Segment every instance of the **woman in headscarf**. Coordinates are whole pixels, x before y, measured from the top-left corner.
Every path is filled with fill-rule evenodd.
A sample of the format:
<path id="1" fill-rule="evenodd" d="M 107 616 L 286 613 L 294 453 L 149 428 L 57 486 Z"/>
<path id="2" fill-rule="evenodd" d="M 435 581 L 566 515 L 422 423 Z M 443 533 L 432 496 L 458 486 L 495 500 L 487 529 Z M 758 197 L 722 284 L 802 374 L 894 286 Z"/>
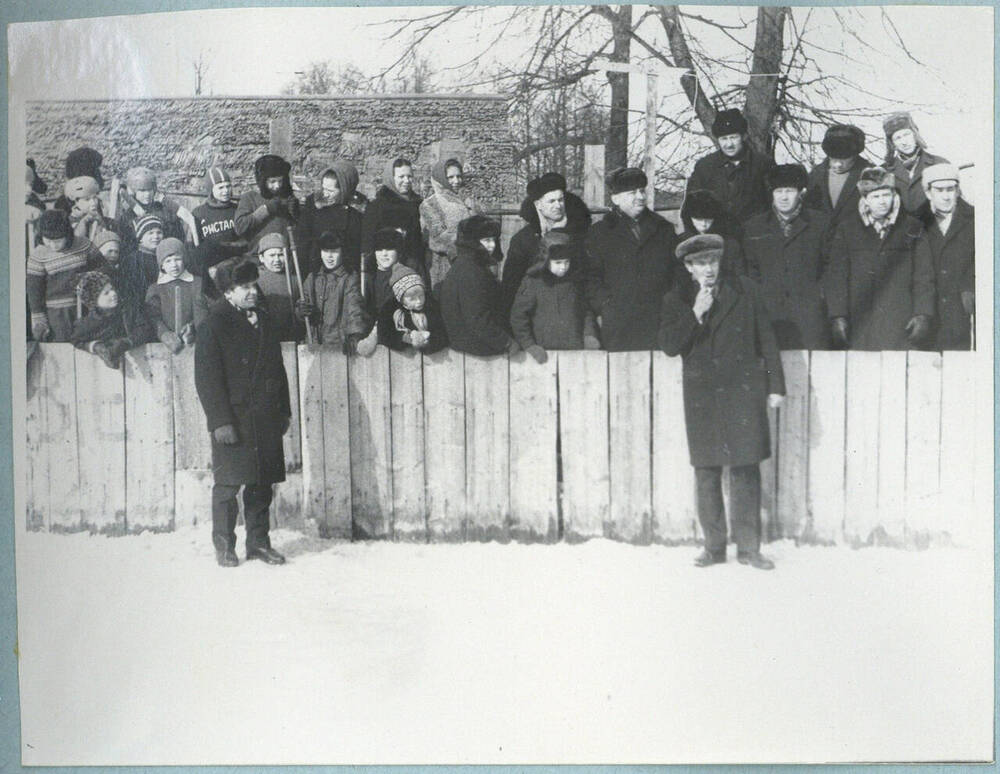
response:
<path id="1" fill-rule="evenodd" d="M 419 209 L 423 236 L 428 248 L 428 257 L 431 288 L 435 293 L 457 256 L 456 231 L 459 222 L 482 211 L 472 197 L 464 194 L 464 172 L 461 162 L 454 158 L 437 161 L 432 169 L 431 182 L 434 193 L 422 202 Z"/>
<path id="2" fill-rule="evenodd" d="M 374 264 L 374 242 L 376 232 L 386 228 L 397 229 L 403 240 L 403 250 L 399 261 L 418 272 L 426 281 L 428 277 L 424 260 L 419 208 L 423 199 L 414 191 L 413 168 L 412 162 L 405 158 L 395 158 L 388 163 L 382 177 L 383 183 L 363 214 L 361 251 L 365 267 L 372 272 Z"/>
<path id="3" fill-rule="evenodd" d="M 303 272 L 307 275 L 322 268 L 319 243 L 319 236 L 327 231 L 338 236 L 342 252 L 342 262 L 345 269 L 352 272 L 358 272 L 361 248 L 362 214 L 351 205 L 359 180 L 359 173 L 352 163 L 337 159 L 320 173 L 320 189 L 307 197 L 301 211 L 296 234 L 302 265 Z"/>

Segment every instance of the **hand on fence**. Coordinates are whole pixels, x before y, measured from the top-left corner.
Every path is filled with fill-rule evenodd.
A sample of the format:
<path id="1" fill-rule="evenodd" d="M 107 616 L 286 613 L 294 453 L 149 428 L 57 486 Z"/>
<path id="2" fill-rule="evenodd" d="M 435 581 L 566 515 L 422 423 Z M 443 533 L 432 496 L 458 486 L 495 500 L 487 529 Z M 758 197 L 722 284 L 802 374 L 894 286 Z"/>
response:
<path id="1" fill-rule="evenodd" d="M 961 301 L 966 314 L 971 315 L 975 314 L 975 295 L 973 291 L 961 291 Z"/>
<path id="2" fill-rule="evenodd" d="M 133 342 L 128 338 L 119 338 L 109 342 L 112 356 L 116 361 L 120 361 L 121 357 L 134 346 Z"/>
<path id="3" fill-rule="evenodd" d="M 35 340 L 40 342 L 47 341 L 51 335 L 51 331 L 47 322 L 39 322 L 32 325 L 32 335 Z"/>
<path id="4" fill-rule="evenodd" d="M 223 445 L 235 445 L 239 443 L 239 437 L 236 428 L 232 425 L 224 425 L 215 429 L 212 433 L 213 439 L 217 442 Z"/>
<path id="5" fill-rule="evenodd" d="M 162 333 L 159 340 L 174 354 L 178 353 L 183 349 L 184 343 L 180 337 L 173 331 L 167 330 Z"/>
<path id="6" fill-rule="evenodd" d="M 316 309 L 314 305 L 303 299 L 296 301 L 294 310 L 297 318 L 302 321 L 312 318 L 316 314 Z"/>
<path id="7" fill-rule="evenodd" d="M 357 345 L 360 337 L 351 335 L 344 338 L 341 349 L 344 355 L 351 355 L 357 353 Z"/>
<path id="8" fill-rule="evenodd" d="M 784 400 L 784 396 L 779 394 L 772 393 L 768 395 L 768 406 L 772 409 L 777 409 L 783 404 Z"/>
<path id="9" fill-rule="evenodd" d="M 526 351 L 537 363 L 541 364 L 547 362 L 547 353 L 545 349 L 536 344 L 528 347 Z"/>
<path id="10" fill-rule="evenodd" d="M 831 330 L 834 346 L 838 348 L 846 348 L 848 344 L 848 326 L 847 319 L 843 317 L 836 317 L 831 322 Z"/>
<path id="11" fill-rule="evenodd" d="M 520 347 L 516 340 L 510 339 L 507 345 L 506 351 L 508 356 L 513 355 L 520 351 Z"/>
<path id="12" fill-rule="evenodd" d="M 117 370 L 120 366 L 120 356 L 116 356 L 112 348 L 111 344 L 99 341 L 93 343 L 92 350 L 93 354 L 97 355 L 109 367 Z"/>
<path id="13" fill-rule="evenodd" d="M 923 342 L 926 338 L 930 328 L 929 319 L 927 315 L 914 315 L 907 324 L 905 328 L 909 342 L 913 345 L 917 345 Z"/>
<path id="14" fill-rule="evenodd" d="M 420 349 L 426 346 L 429 341 L 430 333 L 429 331 L 421 331 L 418 330 L 410 332 L 410 342 L 413 347 L 417 349 Z"/>
<path id="15" fill-rule="evenodd" d="M 364 357 L 370 357 L 375 351 L 378 341 L 377 325 L 372 328 L 371 332 L 367 337 L 360 339 L 357 343 L 357 353 Z"/>
<path id="16" fill-rule="evenodd" d="M 282 420 L 280 428 L 281 428 L 281 434 L 282 436 L 287 433 L 290 426 L 290 417 L 284 417 Z"/>
<path id="17" fill-rule="evenodd" d="M 599 350 L 601 347 L 600 341 L 597 337 L 589 335 L 585 335 L 583 338 L 584 349 L 589 350 Z"/>

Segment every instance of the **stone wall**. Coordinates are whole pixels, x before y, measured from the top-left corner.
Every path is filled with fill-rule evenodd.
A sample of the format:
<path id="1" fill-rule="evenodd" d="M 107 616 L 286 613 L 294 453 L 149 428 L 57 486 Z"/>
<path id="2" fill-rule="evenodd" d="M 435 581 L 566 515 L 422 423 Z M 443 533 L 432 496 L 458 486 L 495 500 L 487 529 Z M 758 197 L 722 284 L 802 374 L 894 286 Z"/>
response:
<path id="1" fill-rule="evenodd" d="M 519 199 L 512 160 L 514 150 L 508 126 L 505 100 L 499 95 L 378 95 L 358 97 L 201 98 L 32 102 L 27 105 L 27 150 L 52 190 L 62 190 L 65 154 L 82 145 L 92 146 L 104 155 L 103 173 L 106 180 L 136 165 L 148 166 L 158 173 L 161 190 L 181 192 L 202 191 L 201 178 L 207 166 L 218 163 L 230 169 L 238 193 L 253 185 L 252 173 L 254 158 L 269 151 L 271 119 L 286 119 L 291 123 L 291 161 L 294 182 L 302 195 L 317 187 L 316 175 L 330 159 L 343 158 L 355 163 L 361 175 L 360 191 L 370 196 L 379 183 L 385 163 L 400 155 L 414 160 L 419 189 L 429 186 L 429 170 L 441 153 L 462 157 L 472 192 L 485 206 L 494 207 Z"/>

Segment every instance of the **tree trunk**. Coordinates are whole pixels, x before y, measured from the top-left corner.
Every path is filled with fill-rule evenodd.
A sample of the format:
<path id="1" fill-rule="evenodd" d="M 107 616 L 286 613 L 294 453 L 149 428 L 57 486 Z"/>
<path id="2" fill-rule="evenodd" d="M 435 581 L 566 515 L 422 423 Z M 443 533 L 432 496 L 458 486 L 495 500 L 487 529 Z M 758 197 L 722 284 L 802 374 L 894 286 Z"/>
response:
<path id="1" fill-rule="evenodd" d="M 756 34 L 750 81 L 747 88 L 744 113 L 749 125 L 749 140 L 754 150 L 769 156 L 773 156 L 774 144 L 772 126 L 777 107 L 777 94 L 780 80 L 783 46 L 783 30 L 789 7 L 763 6 L 758 8 Z"/>
<path id="2" fill-rule="evenodd" d="M 683 89 L 706 133 L 710 134 L 716 111 L 700 87 L 692 59 L 680 21 L 677 6 L 658 6 L 661 23 L 667 35 L 671 56 L 676 67 L 685 68 L 690 71 L 681 76 L 680 81 Z"/>
<path id="3" fill-rule="evenodd" d="M 628 126 L 629 74 L 609 72 L 607 76 L 611 87 L 611 104 L 606 147 L 607 169 L 611 170 L 628 165 Z M 630 55 L 633 6 L 625 4 L 618 7 L 609 18 L 612 24 L 614 46 L 610 59 L 616 62 L 629 63 Z"/>

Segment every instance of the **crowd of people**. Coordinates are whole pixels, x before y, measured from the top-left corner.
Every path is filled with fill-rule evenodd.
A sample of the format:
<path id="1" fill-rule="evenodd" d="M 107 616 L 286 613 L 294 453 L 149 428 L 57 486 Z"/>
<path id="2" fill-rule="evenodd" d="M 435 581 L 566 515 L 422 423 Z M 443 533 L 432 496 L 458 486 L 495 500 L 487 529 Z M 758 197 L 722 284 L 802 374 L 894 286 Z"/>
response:
<path id="1" fill-rule="evenodd" d="M 882 166 L 865 159 L 865 134 L 855 125 L 831 125 L 821 143 L 826 159 L 809 172 L 799 164 L 777 164 L 750 146 L 744 114 L 733 109 L 719 111 L 711 129 L 718 148 L 694 163 L 680 212 L 680 230 L 649 207 L 646 174 L 634 167 L 613 170 L 606 179 L 611 209 L 598 221 L 557 171 L 530 180 L 519 212 L 526 223 L 511 239 L 506 260 L 501 260 L 500 223 L 486 216 L 465 189 L 463 163 L 452 157 L 434 165 L 428 198 L 416 194 L 413 163 L 402 156 L 389 162 L 372 201 L 358 193 L 359 173 L 350 162 L 338 159 L 320 173 L 315 192 L 299 201 L 286 159 L 266 153 L 253 165 L 256 187 L 234 200 L 231 176 L 222 166 L 205 171 L 205 201 L 191 212 L 158 192 L 155 173 L 143 167 L 129 169 L 119 195 L 106 195 L 99 152 L 85 146 L 68 154 L 63 195 L 47 208 L 39 197 L 45 186 L 28 160 L 29 206 L 36 238 L 27 258 L 28 336 L 37 341 L 69 341 L 118 368 L 127 349 L 158 340 L 174 352 L 195 345 L 196 379 L 217 454 L 233 464 L 217 466 L 213 510 L 219 563 L 231 565 L 236 490 L 245 483 L 249 557 L 279 563 L 265 532 L 269 485 L 284 477 L 280 439 L 289 419 L 287 386 L 276 341 L 305 341 L 368 357 L 378 345 L 430 353 L 446 347 L 481 357 L 523 351 L 540 363 L 551 349 L 660 350 L 683 357 L 685 414 L 706 547 L 700 567 L 724 561 L 726 539 L 720 480 L 722 467 L 732 468 L 733 522 L 740 560 L 768 570 L 769 561 L 759 555 L 760 461 L 770 454 L 766 405 L 779 406 L 784 390 L 780 349 L 934 350 L 969 349 L 974 342 L 974 208 L 961 198 L 958 167 L 930 153 L 909 113 L 895 113 L 884 120 L 887 154 Z"/>

